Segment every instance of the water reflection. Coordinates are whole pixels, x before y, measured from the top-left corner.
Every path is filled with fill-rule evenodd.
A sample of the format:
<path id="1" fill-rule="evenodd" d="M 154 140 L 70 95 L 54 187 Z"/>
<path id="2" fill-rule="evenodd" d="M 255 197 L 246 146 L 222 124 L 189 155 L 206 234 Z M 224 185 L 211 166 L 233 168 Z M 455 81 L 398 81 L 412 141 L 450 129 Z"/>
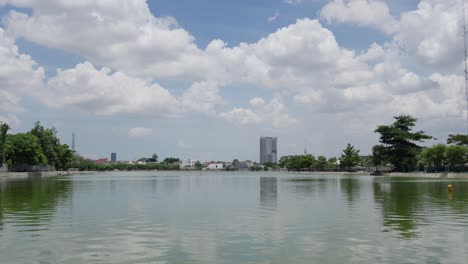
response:
<path id="1" fill-rule="evenodd" d="M 336 191 L 338 179 L 333 177 L 334 178 L 323 178 L 314 177 L 310 178 L 297 178 L 287 179 L 286 182 L 290 183 L 289 188 L 293 187 L 291 191 L 295 194 L 303 196 L 309 196 L 313 195 L 317 196 L 321 196 L 331 190 Z"/>
<path id="2" fill-rule="evenodd" d="M 0 228 L 5 226 L 6 215 L 10 215 L 9 223 L 23 227 L 31 228 L 27 230 L 41 229 L 38 227 L 46 223 L 43 222 L 48 222 L 54 213 L 59 202 L 70 198 L 71 188 L 71 183 L 68 181 L 39 179 L 17 180 L 10 180 L 0 181 Z"/>
<path id="3" fill-rule="evenodd" d="M 361 184 L 358 178 L 354 177 L 348 177 L 344 178 L 341 178 L 340 183 L 340 189 L 341 193 L 345 196 L 347 201 L 350 206 L 359 199 L 360 195 L 360 190 Z"/>
<path id="4" fill-rule="evenodd" d="M 375 178 L 374 183 L 374 197 L 376 205 L 382 210 L 383 218 L 383 225 L 391 230 L 398 232 L 400 237 L 406 239 L 418 238 L 418 226 L 423 224 L 426 225 L 438 219 L 427 219 L 435 213 L 439 213 L 443 217 L 468 213 L 468 191 L 468 182 L 459 181 L 455 185 L 456 190 L 451 195 L 447 190 L 447 182 L 434 180 L 396 179 Z"/>
<path id="5" fill-rule="evenodd" d="M 278 181 L 276 177 L 260 177 L 260 202 L 261 206 L 270 207 L 275 207 L 277 206 L 278 194 L 277 181 Z"/>

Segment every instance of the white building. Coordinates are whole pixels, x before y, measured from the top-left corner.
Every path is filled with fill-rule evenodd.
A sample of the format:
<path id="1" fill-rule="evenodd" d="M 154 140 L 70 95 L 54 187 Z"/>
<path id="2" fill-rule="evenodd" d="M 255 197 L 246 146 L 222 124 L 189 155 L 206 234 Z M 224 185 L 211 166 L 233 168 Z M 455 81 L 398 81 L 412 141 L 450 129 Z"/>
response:
<path id="1" fill-rule="evenodd" d="M 179 166 L 180 166 L 181 169 L 188 168 L 195 168 L 195 165 L 196 161 L 191 159 L 182 159 Z"/>
<path id="2" fill-rule="evenodd" d="M 223 163 L 209 163 L 207 167 L 208 170 L 221 170 L 225 168 L 225 167 Z"/>

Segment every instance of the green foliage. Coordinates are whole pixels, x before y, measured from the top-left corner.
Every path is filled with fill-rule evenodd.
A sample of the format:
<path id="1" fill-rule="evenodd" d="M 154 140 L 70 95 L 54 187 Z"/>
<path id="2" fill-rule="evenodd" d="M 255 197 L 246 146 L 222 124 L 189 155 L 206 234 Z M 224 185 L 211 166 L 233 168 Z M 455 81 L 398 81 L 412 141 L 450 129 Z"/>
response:
<path id="1" fill-rule="evenodd" d="M 196 161 L 195 163 L 195 167 L 197 170 L 201 170 L 203 167 L 202 163 L 200 161 Z"/>
<path id="2" fill-rule="evenodd" d="M 74 158 L 74 152 L 66 145 L 60 144 L 55 128 L 49 129 L 43 127 L 40 122 L 36 122 L 34 128 L 29 132 L 6 136 L 9 127 L 5 124 L 0 124 L 0 148 L 5 150 L 3 152 L 10 163 L 16 167 L 26 165 L 51 165 L 58 169 L 65 170 L 69 169 L 73 162 Z M 3 148 L 2 141 L 5 141 Z"/>
<path id="3" fill-rule="evenodd" d="M 163 162 L 166 163 L 170 164 L 173 163 L 180 162 L 180 159 L 178 158 L 168 157 L 166 158 L 165 158 Z"/>
<path id="4" fill-rule="evenodd" d="M 424 149 L 419 156 L 419 165 L 429 166 L 437 171 L 444 170 L 447 168 L 444 166 L 449 166 L 448 169 L 453 171 L 463 169 L 464 164 L 468 163 L 468 147 L 456 145 L 447 146 L 442 144 L 439 144 L 429 148 Z"/>
<path id="5" fill-rule="evenodd" d="M 360 151 L 355 149 L 351 144 L 347 144 L 346 148 L 343 151 L 340 160 L 340 167 L 349 169 L 357 165 L 361 162 L 361 159 L 359 153 Z"/>
<path id="6" fill-rule="evenodd" d="M 385 165 L 388 163 L 389 163 L 386 152 L 386 147 L 385 147 L 382 145 L 374 145 L 372 149 L 372 158 L 371 156 L 372 163 L 374 166 L 378 166 Z"/>
<path id="7" fill-rule="evenodd" d="M 413 132 L 411 131 L 415 124 L 417 119 L 407 115 L 393 117 L 396 121 L 391 125 L 388 126 L 384 125 L 378 126 L 375 132 L 380 134 L 380 143 L 383 144 L 378 146 L 380 157 L 375 160 L 376 162 L 388 161 L 394 166 L 396 171 L 409 171 L 416 166 L 417 161 L 416 157 L 420 151 L 421 147 L 416 144 L 416 142 L 422 142 L 427 139 L 431 139 L 433 138 L 422 131 Z"/>
<path id="8" fill-rule="evenodd" d="M 466 146 L 452 145 L 454 146 L 447 146 L 446 148 L 445 155 L 447 163 L 452 166 L 460 166 L 465 164 L 468 163 L 468 147 Z"/>
<path id="9" fill-rule="evenodd" d="M 72 165 L 75 158 L 74 157 L 74 152 L 70 149 L 68 145 L 64 144 L 61 144 L 57 146 L 57 156 L 56 169 L 61 170 L 68 170 Z"/>
<path id="10" fill-rule="evenodd" d="M 447 140 L 447 144 L 453 144 L 461 146 L 468 146 L 468 135 L 464 134 L 458 134 L 454 135 L 450 134 Z"/>
<path id="11" fill-rule="evenodd" d="M 38 139 L 31 133 L 19 133 L 14 135 L 8 135 L 6 140 L 5 151 L 6 156 L 8 160 L 11 160 L 12 165 L 16 166 L 19 165 L 47 165 L 47 158 L 43 153 Z"/>
<path id="12" fill-rule="evenodd" d="M 115 170 L 124 171 L 147 170 L 179 170 L 179 165 L 175 164 L 156 163 L 146 164 L 134 164 L 120 163 L 104 164 L 100 164 L 96 163 L 91 160 L 86 159 L 82 157 L 78 157 L 74 162 L 73 167 L 74 167 L 81 171 L 111 171 Z"/>
<path id="13" fill-rule="evenodd" d="M 276 163 L 271 162 L 267 162 L 263 164 L 265 169 L 268 170 L 268 168 L 276 169 L 278 166 Z"/>
<path id="14" fill-rule="evenodd" d="M 327 158 L 323 156 L 318 156 L 315 166 L 316 169 L 320 170 L 324 170 L 328 165 Z"/>
<path id="15" fill-rule="evenodd" d="M 315 162 L 315 158 L 311 155 L 298 155 L 294 156 L 285 156 L 280 159 L 279 164 L 280 166 L 288 169 L 289 170 L 295 171 L 310 170 L 312 166 L 313 166 Z"/>
<path id="16" fill-rule="evenodd" d="M 39 121 L 37 121 L 34 126 L 30 133 L 36 137 L 39 141 L 43 154 L 47 157 L 47 164 L 52 165 L 58 167 L 60 166 L 59 161 L 59 151 L 60 141 L 56 135 L 57 131 L 53 128 L 49 129 L 45 128 L 41 125 Z"/>
<path id="17" fill-rule="evenodd" d="M 439 145 L 436 145 L 431 148 L 427 148 L 422 151 L 420 155 L 421 156 L 421 160 L 427 165 L 435 166 L 436 167 L 440 168 L 444 166 L 445 164 L 445 158 L 446 146 L 441 144 L 437 144 Z"/>
<path id="18" fill-rule="evenodd" d="M 152 157 L 153 161 L 154 159 L 156 163 L 158 160 L 158 155 L 157 154 L 153 154 Z"/>
<path id="19" fill-rule="evenodd" d="M 6 156 L 5 155 L 5 150 L 4 152 L 5 146 L 6 138 L 8 131 L 10 128 L 8 124 L 0 122 L 0 150 L 2 154 L 2 162 L 5 163 Z"/>
<path id="20" fill-rule="evenodd" d="M 328 168 L 336 169 L 335 168 L 337 167 L 337 163 L 338 159 L 336 157 L 332 157 L 328 159 Z"/>

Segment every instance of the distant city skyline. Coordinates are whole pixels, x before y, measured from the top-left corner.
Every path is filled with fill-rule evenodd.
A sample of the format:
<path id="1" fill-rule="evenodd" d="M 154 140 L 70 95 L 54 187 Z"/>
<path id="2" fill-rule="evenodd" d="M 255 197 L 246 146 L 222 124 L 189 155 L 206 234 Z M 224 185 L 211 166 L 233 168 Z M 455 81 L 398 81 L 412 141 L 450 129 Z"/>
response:
<path id="1" fill-rule="evenodd" d="M 449 133 L 465 133 L 465 110 L 463 53 L 463 0 L 380 0 L 226 1 L 199 0 L 195 1 L 166 0 L 130 1 L 126 0 L 98 1 L 43 0 L 37 1 L 0 0 L 0 59 L 6 67 L 0 67 L 0 120 L 11 124 L 13 133 L 27 131 L 38 119 L 46 127 L 56 127 L 62 142 L 73 146 L 70 135 L 76 133 L 76 152 L 90 158 L 109 157 L 109 152 L 117 152 L 120 160 L 133 160 L 156 153 L 161 157 L 176 157 L 200 160 L 258 160 L 258 138 L 263 135 L 274 135 L 280 138 L 277 156 L 302 153 L 305 146 L 312 155 L 338 156 L 347 143 L 351 143 L 364 154 L 370 154 L 379 137 L 373 132 L 378 125 L 391 123 L 394 115 L 407 114 L 419 118 L 416 130 L 423 130 L 438 139 L 425 142 L 426 146 L 445 142 Z"/>

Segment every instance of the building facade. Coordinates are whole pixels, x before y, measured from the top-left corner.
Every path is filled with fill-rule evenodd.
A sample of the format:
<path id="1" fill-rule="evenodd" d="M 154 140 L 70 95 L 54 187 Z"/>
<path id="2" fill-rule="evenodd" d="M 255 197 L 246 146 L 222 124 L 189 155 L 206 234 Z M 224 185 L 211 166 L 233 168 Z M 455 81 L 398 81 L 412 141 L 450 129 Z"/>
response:
<path id="1" fill-rule="evenodd" d="M 182 159 L 179 165 L 181 169 L 184 169 L 195 168 L 195 165 L 196 161 L 191 159 Z"/>
<path id="2" fill-rule="evenodd" d="M 111 153 L 111 161 L 112 163 L 116 163 L 117 161 L 117 153 Z"/>
<path id="3" fill-rule="evenodd" d="M 268 163 L 277 163 L 277 138 L 275 137 L 261 137 L 260 140 L 260 162 L 261 164 Z"/>

